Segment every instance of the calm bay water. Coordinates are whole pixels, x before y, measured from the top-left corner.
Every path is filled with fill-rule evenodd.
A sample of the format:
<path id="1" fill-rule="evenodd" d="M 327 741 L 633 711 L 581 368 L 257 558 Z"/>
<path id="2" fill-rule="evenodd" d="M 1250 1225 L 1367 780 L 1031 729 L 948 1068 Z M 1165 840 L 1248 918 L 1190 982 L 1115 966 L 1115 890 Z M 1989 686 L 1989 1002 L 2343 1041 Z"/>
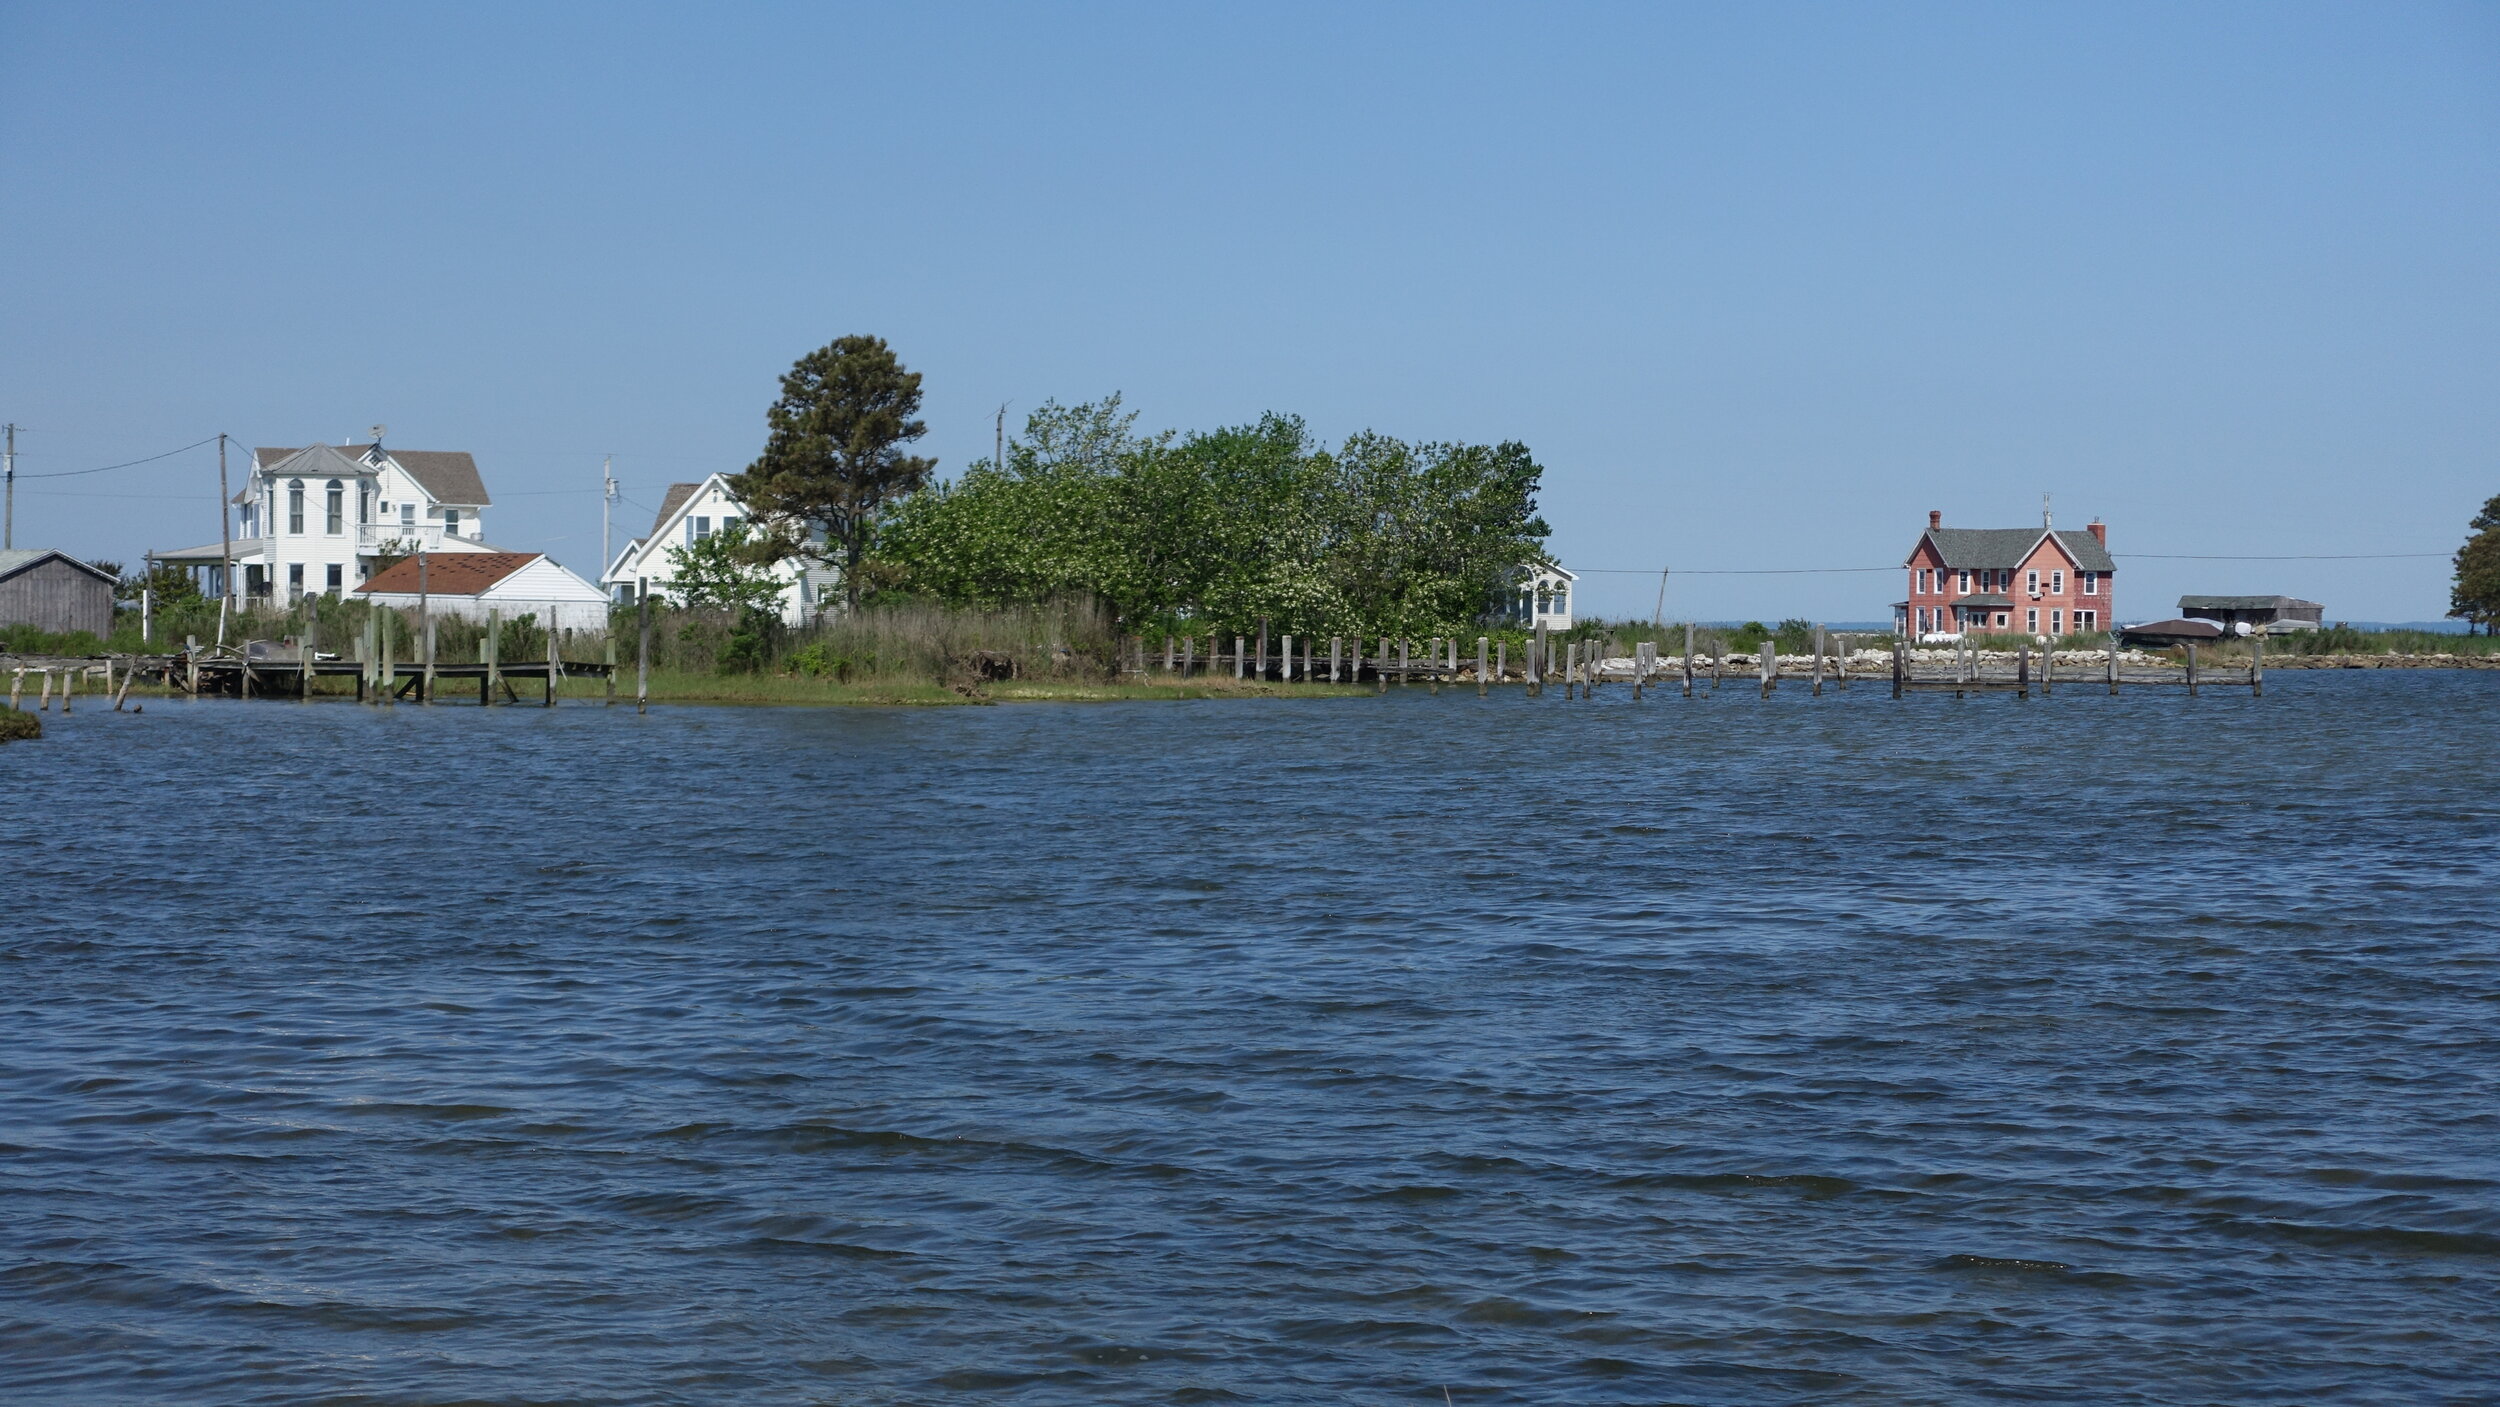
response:
<path id="1" fill-rule="evenodd" d="M 1443 1402 L 2436 1402 L 2500 1399 L 2500 673 L 2278 674 L 2265 698 L 2066 690 L 2046 701 L 1826 696 L 1544 700 L 1394 690 L 1386 699 L 928 710 L 403 708 L 160 702 L 136 719 L 87 707 L 0 760 L 0 1399 L 74 1403 Z"/>

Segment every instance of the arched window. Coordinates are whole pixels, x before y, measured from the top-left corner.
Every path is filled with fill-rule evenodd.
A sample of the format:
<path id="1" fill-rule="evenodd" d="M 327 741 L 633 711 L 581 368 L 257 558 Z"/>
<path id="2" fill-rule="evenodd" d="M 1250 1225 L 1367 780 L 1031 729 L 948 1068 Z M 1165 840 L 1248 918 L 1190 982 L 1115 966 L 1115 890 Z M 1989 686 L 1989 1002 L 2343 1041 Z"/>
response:
<path id="1" fill-rule="evenodd" d="M 299 535 L 304 532 L 305 484 L 301 479 L 290 480 L 288 496 L 289 533 Z"/>
<path id="2" fill-rule="evenodd" d="M 326 486 L 326 502 L 325 531 L 331 535 L 342 534 L 344 527 L 344 486 L 342 480 L 330 479 Z"/>
<path id="3" fill-rule="evenodd" d="M 1561 583 L 1557 583 L 1553 586 L 1551 599 L 1552 603 L 1551 609 L 1554 614 L 1562 614 L 1567 613 L 1568 605 L 1567 587 Z"/>

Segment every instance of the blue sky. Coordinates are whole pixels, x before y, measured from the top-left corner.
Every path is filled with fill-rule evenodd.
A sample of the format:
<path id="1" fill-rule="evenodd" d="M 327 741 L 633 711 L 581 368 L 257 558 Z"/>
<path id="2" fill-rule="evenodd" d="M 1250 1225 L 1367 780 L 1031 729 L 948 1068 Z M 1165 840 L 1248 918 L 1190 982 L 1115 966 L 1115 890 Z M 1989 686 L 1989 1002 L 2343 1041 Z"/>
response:
<path id="1" fill-rule="evenodd" d="M 1702 570 L 1898 564 L 1933 507 L 1961 526 L 2104 517 L 2120 554 L 2447 553 L 2500 478 L 2500 8 L 2462 5 L 982 6 L 125 6 L 18 3 L 0 9 L 0 418 L 19 422 L 22 475 L 111 464 L 229 431 L 248 444 L 339 440 L 380 421 L 402 447 L 473 450 L 495 494 L 491 536 L 595 573 L 601 455 L 647 510 L 665 483 L 749 460 L 780 370 L 836 334 L 877 332 L 927 377 L 928 447 L 948 473 L 988 453 L 994 409 L 1122 392 L 1150 426 L 1211 426 L 1289 410 L 1320 433 L 1528 442 L 1548 469 L 1545 506 L 1566 562 L 1595 569 L 1585 606 L 1647 616 L 1667 564 L 1671 616 L 1882 618 L 1898 575 L 1702 576 Z M 200 450 L 136 469 L 18 486 L 18 541 L 119 558 L 215 537 L 214 456 Z M 2433 618 L 2445 607 L 2445 559 L 2214 563 L 2122 555 L 2121 614 L 2162 615 L 2180 591 L 2291 591 L 2351 620 Z"/>

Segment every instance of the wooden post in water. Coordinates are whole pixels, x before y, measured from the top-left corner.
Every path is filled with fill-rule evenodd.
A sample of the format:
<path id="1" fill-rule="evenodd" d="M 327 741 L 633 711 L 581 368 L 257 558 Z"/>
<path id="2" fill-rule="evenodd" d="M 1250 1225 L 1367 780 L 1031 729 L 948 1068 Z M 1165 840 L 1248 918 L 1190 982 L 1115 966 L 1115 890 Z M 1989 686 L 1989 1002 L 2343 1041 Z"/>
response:
<path id="1" fill-rule="evenodd" d="M 1778 668 L 1777 646 L 1775 640 L 1766 637 L 1758 652 L 1761 694 L 1767 698 L 1774 687 Z"/>
<path id="2" fill-rule="evenodd" d="M 1905 645 L 1901 638 L 1897 636 L 1893 640 L 1892 657 L 1892 697 L 1899 698 L 1905 693 L 1906 660 Z"/>
<path id="3" fill-rule="evenodd" d="M 20 711 L 21 705 L 25 668 L 20 667 L 12 670 L 10 687 L 9 706 L 12 711 Z"/>
<path id="4" fill-rule="evenodd" d="M 188 677 L 187 693 L 196 698 L 199 688 L 199 670 L 196 635 L 185 635 L 185 655 Z"/>
<path id="5" fill-rule="evenodd" d="M 2186 685 L 2189 696 L 2195 697 L 2198 685 L 2196 645 L 2191 641 L 2185 645 L 2185 659 Z"/>
<path id="6" fill-rule="evenodd" d="M 1818 697 L 1822 691 L 1824 668 L 1825 633 L 1822 627 L 1818 625 L 1813 629 L 1813 654 L 1811 694 Z"/>
<path id="7" fill-rule="evenodd" d="M 1489 686 L 1488 667 L 1488 655 L 1489 637 L 1479 636 L 1476 642 L 1476 680 L 1478 684 L 1480 696 L 1484 695 Z"/>
<path id="8" fill-rule="evenodd" d="M 114 701 L 114 711 L 122 711 L 133 679 L 136 673 L 136 662 L 132 661 L 123 671 L 120 685 Z M 108 668 L 108 681 L 110 676 Z"/>
<path id="9" fill-rule="evenodd" d="M 557 613 L 554 604 L 550 603 L 548 624 L 546 633 L 547 639 L 546 686 L 543 707 L 555 707 L 558 682 L 562 674 Z"/>
<path id="10" fill-rule="evenodd" d="M 2118 632 L 2114 629 L 2109 633 L 2106 669 L 2108 690 L 2111 696 L 2118 695 L 2120 682 L 2120 641 Z"/>
<path id="11" fill-rule="evenodd" d="M 435 692 L 436 636 L 430 604 L 427 554 L 421 550 L 418 554 L 419 600 L 422 667 L 420 682 L 420 703 L 431 704 Z"/>
<path id="12" fill-rule="evenodd" d="M 1497 682 L 1506 679 L 1507 669 L 1506 653 L 1507 645 L 1506 641 L 1496 642 L 1494 648 L 1494 677 Z"/>
<path id="13" fill-rule="evenodd" d="M 481 684 L 481 706 L 492 706 L 494 691 L 501 687 L 500 660 L 500 608 L 489 607 L 484 640 L 485 671 Z"/>
<path id="14" fill-rule="evenodd" d="M 1695 674 L 1695 625 L 1688 621 L 1684 628 L 1684 643 L 1682 677 L 1683 696 L 1690 698 L 1693 694 Z"/>
<path id="15" fill-rule="evenodd" d="M 2263 684 L 2263 636 L 2262 632 L 2251 637 L 2252 654 L 2249 669 L 2249 683 L 2252 690 L 2252 697 L 2261 697 Z"/>
<path id="16" fill-rule="evenodd" d="M 309 701 L 314 677 L 314 666 L 318 651 L 318 622 L 317 607 L 308 604 L 306 608 L 306 621 L 298 642 L 299 664 L 299 701 Z"/>
<path id="17" fill-rule="evenodd" d="M 647 700 L 651 635 L 648 582 L 644 580 L 637 584 L 638 617 L 637 714 L 647 713 Z"/>
<path id="18" fill-rule="evenodd" d="M 616 698 L 617 650 L 612 627 L 607 634 L 605 645 L 605 662 L 607 669 L 605 706 L 613 706 Z"/>
<path id="19" fill-rule="evenodd" d="M 67 668 L 62 671 L 62 712 L 65 716 L 71 712 L 76 680 L 80 671 L 74 668 Z"/>
<path id="20" fill-rule="evenodd" d="M 1528 648 L 1528 656 L 1525 663 L 1530 696 L 1541 696 L 1546 668 L 1546 652 L 1549 647 L 1548 627 L 1542 623 L 1535 625 L 1533 637 Z"/>
<path id="21" fill-rule="evenodd" d="M 2030 650 L 2028 642 L 2018 646 L 2017 657 L 2017 698 L 2028 698 L 2030 691 Z"/>
<path id="22" fill-rule="evenodd" d="M 1378 652 L 1375 658 L 1375 676 L 1379 693 L 1385 694 L 1389 672 L 1389 656 L 1390 642 L 1389 637 L 1380 637 L 1378 644 Z"/>
<path id="23" fill-rule="evenodd" d="M 377 606 L 374 612 L 379 643 L 378 650 L 379 705 L 395 706 L 397 689 L 396 668 L 393 652 L 393 626 L 400 619 L 396 610 L 386 612 Z"/>
<path id="24" fill-rule="evenodd" d="M 2053 689 L 2056 652 L 2056 639 L 2053 634 L 2043 646 L 2041 665 L 2040 688 L 2041 697 L 2048 697 Z"/>
<path id="25" fill-rule="evenodd" d="M 1411 681 L 1412 641 L 1401 636 L 1398 641 L 1398 682 L 1402 688 L 1408 686 Z"/>

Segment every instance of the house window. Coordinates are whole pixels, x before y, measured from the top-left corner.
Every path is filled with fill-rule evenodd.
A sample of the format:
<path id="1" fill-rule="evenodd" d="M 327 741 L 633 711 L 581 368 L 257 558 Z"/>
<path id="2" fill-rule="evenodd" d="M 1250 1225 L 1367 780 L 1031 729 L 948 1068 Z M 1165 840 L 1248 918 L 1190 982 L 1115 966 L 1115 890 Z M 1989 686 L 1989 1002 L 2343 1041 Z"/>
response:
<path id="1" fill-rule="evenodd" d="M 414 512 L 414 507 L 412 503 L 402 502 L 399 509 L 400 523 L 403 528 L 413 528 L 415 523 Z"/>
<path id="2" fill-rule="evenodd" d="M 2098 595 L 2099 575 L 2096 571 L 2085 571 L 2080 573 L 2082 588 L 2082 594 L 2089 596 Z"/>
<path id="3" fill-rule="evenodd" d="M 721 530 L 724 534 L 733 533 L 739 526 L 741 519 L 734 516 L 727 516 L 722 519 Z"/>
<path id="4" fill-rule="evenodd" d="M 326 591 L 334 597 L 340 593 L 343 583 L 343 564 L 332 563 L 326 566 Z"/>
<path id="5" fill-rule="evenodd" d="M 444 514 L 445 532 L 450 535 L 458 535 L 461 527 L 461 515 L 458 509 L 445 509 Z"/>
<path id="6" fill-rule="evenodd" d="M 708 539 L 711 534 L 711 521 L 709 517 L 699 516 L 692 519 L 691 540 L 698 542 Z"/>
<path id="7" fill-rule="evenodd" d="M 360 483 L 358 491 L 357 521 L 360 527 L 369 524 L 372 520 L 372 487 L 370 483 Z"/>
<path id="8" fill-rule="evenodd" d="M 1971 574 L 1967 569 L 1958 573 L 1956 587 L 1958 594 L 1966 595 L 1970 593 L 1972 585 Z"/>
<path id="9" fill-rule="evenodd" d="M 2063 610 L 2053 608 L 2050 613 L 2051 621 L 2051 635 L 2060 635 L 2064 634 L 2064 615 Z"/>
<path id="10" fill-rule="evenodd" d="M 2039 595 L 2041 590 L 2040 571 L 2032 570 L 2026 573 L 2025 589 L 2027 594 L 2034 596 Z"/>
<path id="11" fill-rule="evenodd" d="M 2008 613 L 2002 611 L 1995 613 L 1994 624 L 2001 629 L 2005 627 L 2008 623 Z"/>
<path id="12" fill-rule="evenodd" d="M 333 479 L 326 485 L 325 530 L 328 534 L 335 535 L 342 533 L 344 525 L 344 489 L 341 481 Z"/>
<path id="13" fill-rule="evenodd" d="M 2051 571 L 2051 593 L 2062 595 L 2065 589 L 2065 574 L 2063 569 Z"/>
<path id="14" fill-rule="evenodd" d="M 2098 612 L 2091 610 L 2078 610 L 2075 614 L 2075 628 L 2078 633 L 2096 630 L 2098 626 Z"/>
<path id="15" fill-rule="evenodd" d="M 301 598 L 304 587 L 304 563 L 295 563 L 288 566 L 288 582 L 291 598 Z"/>
<path id="16" fill-rule="evenodd" d="M 2040 613 L 2037 608 L 2031 608 L 2026 611 L 2026 632 L 2035 635 L 2039 632 L 2039 619 Z"/>
<path id="17" fill-rule="evenodd" d="M 1553 588 L 1552 599 L 1552 613 L 1561 614 L 1567 610 L 1567 589 L 1558 584 Z"/>
<path id="18" fill-rule="evenodd" d="M 299 479 L 290 481 L 288 497 L 288 533 L 299 535 L 304 532 L 304 482 Z"/>

